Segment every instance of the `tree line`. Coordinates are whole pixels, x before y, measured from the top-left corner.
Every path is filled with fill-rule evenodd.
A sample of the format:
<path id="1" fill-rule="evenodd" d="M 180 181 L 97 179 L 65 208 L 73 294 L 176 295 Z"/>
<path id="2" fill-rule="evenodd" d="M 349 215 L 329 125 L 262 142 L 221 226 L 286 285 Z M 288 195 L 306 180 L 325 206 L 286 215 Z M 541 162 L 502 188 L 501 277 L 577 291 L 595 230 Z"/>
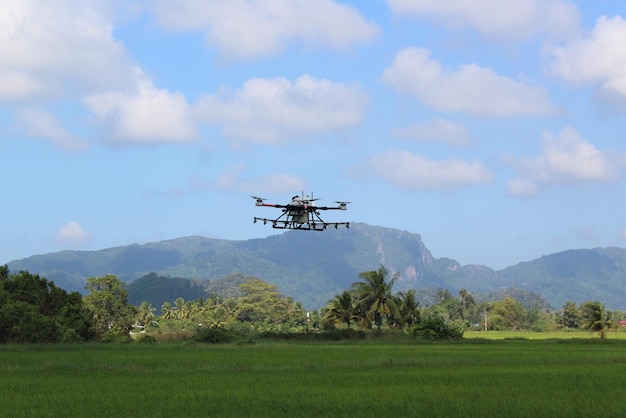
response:
<path id="1" fill-rule="evenodd" d="M 601 302 L 589 301 L 579 305 L 568 301 L 559 312 L 536 306 L 526 307 L 512 297 L 490 302 L 477 302 L 472 294 L 463 289 L 455 296 L 445 289 L 437 292 L 434 304 L 420 307 L 415 290 L 392 291 L 399 274 L 391 275 L 384 266 L 372 271 L 362 272 L 349 288 L 336 295 L 320 310 L 308 311 L 298 302 L 281 294 L 276 286 L 258 279 L 251 279 L 239 285 L 240 296 L 225 298 L 215 293 L 189 302 L 180 297 L 160 306 L 160 315 L 156 315 L 157 309 L 146 301 L 135 307 L 129 303 L 124 283 L 113 275 L 87 279 L 85 296 L 76 292 L 67 292 L 46 279 L 24 271 L 11 275 L 6 265 L 0 267 L 0 343 L 41 343 L 96 341 L 122 341 L 130 339 L 133 333 L 140 336 L 186 338 L 204 330 L 225 330 L 236 333 L 293 333 L 346 331 L 397 332 L 429 339 L 459 339 L 467 329 L 488 330 L 526 330 L 541 331 L 585 329 L 604 337 L 609 330 L 618 327 L 625 316 L 623 312 L 606 310 Z"/>

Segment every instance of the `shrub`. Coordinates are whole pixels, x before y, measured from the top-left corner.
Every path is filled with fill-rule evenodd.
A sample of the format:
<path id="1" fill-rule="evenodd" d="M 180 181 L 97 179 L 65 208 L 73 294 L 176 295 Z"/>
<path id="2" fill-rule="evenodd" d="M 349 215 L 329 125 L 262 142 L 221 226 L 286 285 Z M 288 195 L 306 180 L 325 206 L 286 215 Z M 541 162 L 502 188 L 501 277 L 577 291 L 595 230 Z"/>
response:
<path id="1" fill-rule="evenodd" d="M 429 340 L 458 340 L 463 338 L 463 332 L 461 329 L 453 327 L 449 324 L 441 317 L 437 315 L 432 315 L 425 318 L 418 324 L 416 324 L 412 329 L 410 333 L 418 337 Z"/>
<path id="2" fill-rule="evenodd" d="M 209 328 L 201 328 L 198 332 L 194 337 L 194 341 L 198 342 L 216 344 L 233 342 L 236 338 L 236 334 L 233 332 L 223 328 L 213 327 Z"/>

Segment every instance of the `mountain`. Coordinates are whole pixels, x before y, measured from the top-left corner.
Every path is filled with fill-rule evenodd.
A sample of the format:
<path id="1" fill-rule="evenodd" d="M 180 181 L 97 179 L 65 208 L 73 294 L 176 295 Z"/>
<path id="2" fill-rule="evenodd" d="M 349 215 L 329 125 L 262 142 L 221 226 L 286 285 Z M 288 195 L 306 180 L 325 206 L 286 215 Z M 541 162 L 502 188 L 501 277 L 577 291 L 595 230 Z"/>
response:
<path id="1" fill-rule="evenodd" d="M 347 229 L 331 229 L 321 232 L 290 231 L 265 238 L 240 241 L 221 240 L 195 236 L 139 245 L 135 244 L 96 251 L 65 251 L 43 255 L 38 255 L 8 263 L 10 271 L 27 270 L 47 278 L 64 289 L 82 291 L 87 278 L 113 274 L 128 283 L 143 277 L 144 282 L 134 288 L 147 289 L 151 286 L 165 286 L 155 278 L 162 276 L 192 280 L 174 285 L 170 301 L 179 296 L 192 299 L 196 292 L 209 287 L 211 281 L 233 275 L 254 276 L 276 285 L 280 291 L 303 303 L 306 308 L 318 308 L 358 279 L 359 272 L 378 269 L 382 265 L 392 272 L 399 272 L 401 276 L 394 287 L 396 291 L 408 289 L 447 289 L 454 294 L 463 288 L 471 292 L 487 294 L 509 287 L 540 293 L 556 308 L 568 301 L 600 300 L 610 309 L 626 309 L 626 301 L 619 296 L 626 294 L 626 248 L 601 248 L 585 250 L 571 250 L 546 256 L 497 271 L 481 265 L 461 265 L 453 259 L 433 257 L 422 241 L 419 234 L 356 222 Z M 162 298 L 165 290 L 161 290 L 158 298 Z M 155 272 L 151 279 L 144 277 Z"/>

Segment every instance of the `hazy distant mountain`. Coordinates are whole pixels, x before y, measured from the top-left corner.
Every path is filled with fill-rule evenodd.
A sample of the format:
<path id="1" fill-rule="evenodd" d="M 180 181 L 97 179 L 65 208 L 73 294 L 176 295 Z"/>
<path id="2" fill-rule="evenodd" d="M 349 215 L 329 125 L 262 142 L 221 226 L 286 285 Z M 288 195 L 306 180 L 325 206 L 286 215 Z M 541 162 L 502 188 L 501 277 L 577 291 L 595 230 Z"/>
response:
<path id="1" fill-rule="evenodd" d="M 355 223 L 348 229 L 332 229 L 322 232 L 289 231 L 265 238 L 240 241 L 219 240 L 196 236 L 139 245 L 131 245 L 95 251 L 67 251 L 30 257 L 8 263 L 10 271 L 27 270 L 52 280 L 63 289 L 83 291 L 86 278 L 114 274 L 128 283 L 152 273 L 153 286 L 158 286 L 157 276 L 192 279 L 194 286 L 179 281 L 170 301 L 188 291 L 191 299 L 200 288 L 209 286 L 209 281 L 235 274 L 254 276 L 277 285 L 282 292 L 301 302 L 308 308 L 317 308 L 359 279 L 357 273 L 376 269 L 382 264 L 391 271 L 401 272 L 401 277 L 394 290 L 434 288 L 447 289 L 454 294 L 463 287 L 471 292 L 492 293 L 504 287 L 513 287 L 542 294 L 555 307 L 560 307 L 567 301 L 599 300 L 612 309 L 626 309 L 626 249 L 610 248 L 565 251 L 496 271 L 481 265 L 461 266 L 457 261 L 446 258 L 435 259 L 422 241 L 420 235 L 400 230 Z"/>

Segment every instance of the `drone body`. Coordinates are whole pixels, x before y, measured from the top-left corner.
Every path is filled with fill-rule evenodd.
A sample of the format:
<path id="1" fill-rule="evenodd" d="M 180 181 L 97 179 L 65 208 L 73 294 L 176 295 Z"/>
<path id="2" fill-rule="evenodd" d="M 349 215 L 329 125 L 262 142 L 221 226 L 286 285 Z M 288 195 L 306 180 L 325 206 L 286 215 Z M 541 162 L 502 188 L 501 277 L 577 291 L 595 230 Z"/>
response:
<path id="1" fill-rule="evenodd" d="M 320 210 L 347 210 L 347 204 L 350 202 L 335 202 L 339 205 L 335 207 L 319 206 L 315 204 L 316 199 L 311 198 L 307 195 L 302 194 L 301 196 L 296 195 L 292 197 L 291 202 L 285 205 L 265 203 L 263 198 L 252 196 L 255 200 L 255 205 L 278 208 L 282 209 L 282 214 L 275 219 L 254 217 L 254 223 L 261 220 L 265 224 L 271 222 L 273 228 L 280 229 L 291 229 L 306 230 L 323 231 L 329 226 L 335 226 L 333 227 L 344 226 L 349 229 L 349 222 L 325 222 L 320 216 Z"/>

